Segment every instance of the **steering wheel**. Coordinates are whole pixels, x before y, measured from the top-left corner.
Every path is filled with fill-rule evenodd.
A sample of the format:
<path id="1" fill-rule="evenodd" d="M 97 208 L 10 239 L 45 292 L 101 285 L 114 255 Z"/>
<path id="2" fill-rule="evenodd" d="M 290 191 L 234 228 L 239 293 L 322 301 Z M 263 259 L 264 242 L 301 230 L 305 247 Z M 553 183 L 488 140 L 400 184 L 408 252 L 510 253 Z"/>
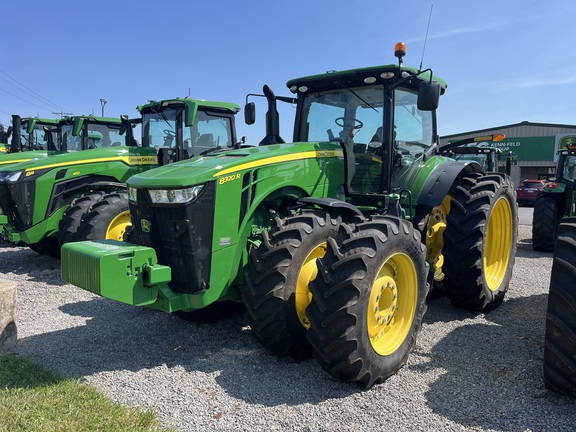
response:
<path id="1" fill-rule="evenodd" d="M 352 129 L 360 129 L 364 126 L 363 122 L 358 119 L 354 118 L 353 120 L 355 124 L 352 127 Z M 345 118 L 343 117 L 339 117 L 335 119 L 335 123 L 339 126 L 344 128 L 345 126 L 344 121 L 345 123 Z"/>
<path id="2" fill-rule="evenodd" d="M 175 137 L 175 132 L 171 130 L 163 130 L 164 133 L 169 137 Z"/>

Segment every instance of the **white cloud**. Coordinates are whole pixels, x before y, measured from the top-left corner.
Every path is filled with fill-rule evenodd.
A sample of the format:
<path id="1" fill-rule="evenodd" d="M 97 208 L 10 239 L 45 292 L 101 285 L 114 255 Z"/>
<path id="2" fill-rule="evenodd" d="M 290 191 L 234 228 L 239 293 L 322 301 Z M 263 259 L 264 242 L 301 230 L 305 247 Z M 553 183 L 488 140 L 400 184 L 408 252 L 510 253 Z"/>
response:
<path id="1" fill-rule="evenodd" d="M 464 27 L 451 29 L 447 31 L 440 33 L 432 34 L 428 36 L 428 40 L 444 38 L 451 37 L 464 34 L 468 34 L 486 31 L 492 30 L 501 26 L 501 23 L 495 23 L 487 26 L 477 27 Z M 425 37 L 423 36 L 421 37 L 414 38 L 406 40 L 406 43 L 411 43 L 424 41 Z"/>
<path id="2" fill-rule="evenodd" d="M 558 86 L 576 83 L 576 74 L 559 77 L 550 77 L 549 75 L 537 77 L 524 77 L 510 81 L 498 83 L 494 86 L 494 89 L 499 91 L 504 90 L 539 87 L 550 86 Z"/>

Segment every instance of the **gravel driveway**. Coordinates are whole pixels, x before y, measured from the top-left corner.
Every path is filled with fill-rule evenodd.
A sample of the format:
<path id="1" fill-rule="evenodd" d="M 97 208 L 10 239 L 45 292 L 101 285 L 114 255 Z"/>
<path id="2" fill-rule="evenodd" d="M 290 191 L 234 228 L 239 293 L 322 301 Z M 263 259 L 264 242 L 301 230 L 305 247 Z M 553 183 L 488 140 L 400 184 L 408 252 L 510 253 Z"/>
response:
<path id="1" fill-rule="evenodd" d="M 573 431 L 576 423 L 575 400 L 553 394 L 544 388 L 542 376 L 543 348 L 546 306 L 552 254 L 532 251 L 530 225 L 521 225 L 514 276 L 504 303 L 492 313 L 477 315 L 452 307 L 446 299 L 431 300 L 416 347 L 405 367 L 384 383 L 366 391 L 332 378 L 312 360 L 297 362 L 271 355 L 256 342 L 240 316 L 209 324 L 191 323 L 161 312 L 124 305 L 98 297 L 62 282 L 59 276 L 59 261 L 0 242 L 0 277 L 18 281 L 18 352 L 66 375 L 78 378 L 99 388 L 115 400 L 124 404 L 152 409 L 164 424 L 182 431 L 211 430 L 244 431 L 416 431 L 445 430 L 512 431 Z"/>

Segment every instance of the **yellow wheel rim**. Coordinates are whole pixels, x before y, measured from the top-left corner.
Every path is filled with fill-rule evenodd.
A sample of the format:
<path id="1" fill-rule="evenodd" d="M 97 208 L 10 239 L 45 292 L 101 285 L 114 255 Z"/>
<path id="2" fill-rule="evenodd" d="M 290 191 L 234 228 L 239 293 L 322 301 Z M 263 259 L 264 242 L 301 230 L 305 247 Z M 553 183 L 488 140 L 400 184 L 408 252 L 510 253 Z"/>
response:
<path id="1" fill-rule="evenodd" d="M 367 316 L 367 329 L 370 342 L 374 350 L 380 355 L 389 355 L 395 352 L 406 339 L 410 331 L 415 314 L 418 297 L 418 282 L 416 270 L 413 261 L 405 253 L 398 253 L 393 255 L 382 265 L 372 286 L 369 300 Z"/>
<path id="2" fill-rule="evenodd" d="M 131 224 L 130 212 L 128 210 L 117 215 L 111 222 L 108 226 L 106 232 L 106 239 L 112 239 L 116 240 L 123 241 L 127 229 Z"/>
<path id="3" fill-rule="evenodd" d="M 447 216 L 450 210 L 451 198 L 448 194 L 439 206 L 434 207 L 430 215 L 426 235 L 427 260 L 434 265 L 435 271 L 434 280 L 444 280 L 444 274 L 442 269 L 444 261 L 442 250 L 444 246 L 444 240 L 443 235 L 447 225 Z"/>
<path id="4" fill-rule="evenodd" d="M 508 267 L 512 245 L 513 229 L 512 213 L 510 204 L 508 200 L 503 197 L 498 199 L 491 213 L 487 226 L 483 260 L 485 277 L 488 286 L 491 291 L 495 291 L 499 289 L 506 275 Z"/>
<path id="5" fill-rule="evenodd" d="M 317 274 L 316 260 L 323 257 L 326 253 L 327 243 L 324 242 L 313 249 L 306 258 L 299 273 L 296 285 L 295 296 L 295 304 L 297 315 L 301 323 L 306 329 L 310 329 L 310 322 L 307 317 L 305 311 L 312 299 L 312 295 L 309 289 L 309 283 L 316 278 Z"/>

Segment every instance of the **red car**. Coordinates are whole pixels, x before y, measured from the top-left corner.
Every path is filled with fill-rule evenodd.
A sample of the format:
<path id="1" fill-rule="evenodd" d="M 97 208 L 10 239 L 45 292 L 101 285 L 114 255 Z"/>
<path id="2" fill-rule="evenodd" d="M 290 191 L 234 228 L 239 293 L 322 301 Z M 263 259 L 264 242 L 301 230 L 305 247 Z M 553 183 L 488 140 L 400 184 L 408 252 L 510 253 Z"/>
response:
<path id="1" fill-rule="evenodd" d="M 519 186 L 516 190 L 517 194 L 517 201 L 519 205 L 526 204 L 533 204 L 536 199 L 537 195 L 542 191 L 547 182 L 546 180 L 524 180 Z"/>

